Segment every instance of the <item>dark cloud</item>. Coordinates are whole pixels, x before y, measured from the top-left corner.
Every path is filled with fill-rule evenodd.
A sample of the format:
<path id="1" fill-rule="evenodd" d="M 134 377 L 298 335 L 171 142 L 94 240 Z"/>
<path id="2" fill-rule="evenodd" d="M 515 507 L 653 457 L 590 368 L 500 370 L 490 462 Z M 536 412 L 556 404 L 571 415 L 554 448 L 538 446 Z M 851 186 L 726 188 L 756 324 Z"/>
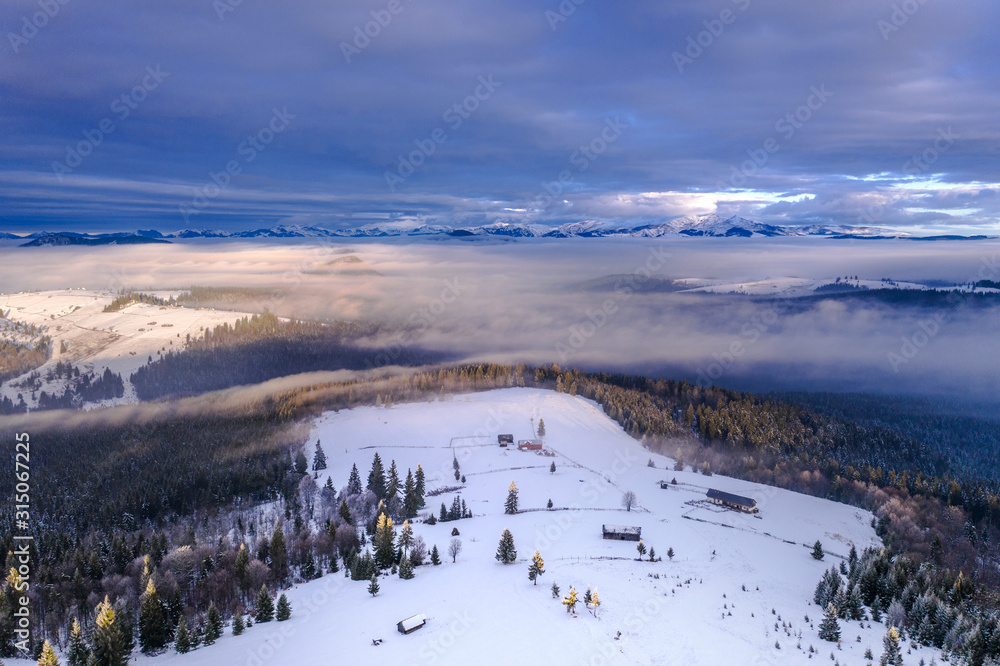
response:
<path id="1" fill-rule="evenodd" d="M 820 4 L 772 0 L 611 4 L 585 1 L 563 18 L 559 3 L 411 0 L 263 3 L 256 0 L 182 0 L 164 5 L 67 2 L 35 32 L 23 25 L 42 10 L 37 0 L 15 0 L 0 7 L 0 23 L 6 36 L 0 63 L 0 118 L 6 131 L 0 150 L 0 224 L 9 229 L 88 227 L 243 227 L 287 221 L 351 225 L 373 212 L 430 221 L 652 219 L 720 210 L 783 223 L 857 223 L 860 209 L 880 204 L 879 224 L 942 229 L 997 228 L 1000 137 L 997 131 L 1000 7 L 986 0 L 955 4 L 853 0 Z M 193 219 L 184 220 L 178 209 L 234 160 L 241 170 Z M 70 173 L 57 180 L 52 163 L 67 161 L 67 149 L 89 139 L 105 119 L 114 125 Z M 434 152 L 392 192 L 384 173 L 429 140 Z M 249 161 L 240 146 L 266 128 L 276 108 L 295 117 Z M 629 127 L 590 160 L 573 153 L 598 138 L 610 118 Z M 544 186 L 568 169 L 575 177 L 555 205 L 537 205 Z M 941 130 L 957 137 L 931 160 L 913 162 L 932 149 Z M 162 81 L 122 102 L 157 67 L 167 74 Z M 767 145 L 777 146 L 759 166 L 742 166 Z M 816 88 L 830 92 L 828 99 L 808 106 Z M 480 76 L 499 83 L 484 95 Z M 448 135 L 441 143 L 430 138 L 437 128 Z M 354 38 L 367 28 L 375 37 Z"/>

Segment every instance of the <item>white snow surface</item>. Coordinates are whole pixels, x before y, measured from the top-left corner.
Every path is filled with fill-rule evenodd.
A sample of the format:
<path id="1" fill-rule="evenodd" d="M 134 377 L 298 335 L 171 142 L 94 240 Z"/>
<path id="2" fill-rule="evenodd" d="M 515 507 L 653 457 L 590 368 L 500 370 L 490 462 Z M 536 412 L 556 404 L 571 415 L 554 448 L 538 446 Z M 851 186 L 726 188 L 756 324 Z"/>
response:
<path id="1" fill-rule="evenodd" d="M 328 412 L 315 420 L 307 450 L 320 438 L 331 467 L 317 480 L 321 486 L 329 473 L 340 490 L 356 462 L 364 484 L 376 450 L 387 468 L 395 459 L 401 478 L 421 463 L 427 477 L 427 490 L 456 485 L 451 464 L 456 457 L 467 480 L 460 493 L 475 517 L 431 526 L 414 520 L 414 532 L 440 551 L 443 564 L 418 566 L 413 580 L 383 575 L 378 596 L 369 596 L 366 582 L 352 582 L 342 571 L 288 590 L 293 612 L 291 620 L 257 625 L 235 638 L 227 625 L 223 639 L 182 656 L 174 652 L 135 659 L 142 666 L 196 666 L 360 664 L 538 664 L 743 665 L 828 663 L 867 664 L 862 655 L 869 646 L 878 660 L 885 625 L 842 621 L 842 646 L 818 639 L 821 609 L 810 602 L 823 570 L 842 561 L 852 543 L 859 549 L 880 543 L 871 525 L 872 514 L 854 507 L 726 477 L 673 471 L 673 459 L 647 452 L 590 400 L 551 391 L 512 388 L 418 403 Z M 641 526 L 644 546 L 654 548 L 661 562 L 638 561 L 635 542 L 602 540 L 603 523 Z M 709 486 L 756 499 L 761 514 L 754 516 L 709 506 L 703 501 Z M 496 445 L 498 432 L 529 439 L 540 417 L 545 419 L 547 456 Z M 501 531 L 511 529 L 517 550 L 517 563 L 503 566 L 494 559 Z M 549 591 L 554 580 L 565 596 L 573 585 L 582 599 L 574 616 Z M 527 578 L 528 561 L 536 548 L 545 560 L 545 572 L 535 587 Z M 423 613 L 428 624 L 408 636 L 397 633 L 396 622 Z M 504 503 L 511 480 L 518 484 L 521 514 L 504 515 Z M 427 497 L 422 518 L 452 502 L 452 492 Z M 596 588 L 602 602 L 596 616 L 582 605 L 586 587 Z M 453 527 L 459 529 L 463 548 L 454 564 L 447 553 Z M 624 489 L 636 492 L 639 506 L 628 513 L 619 504 Z M 903 645 L 907 665 L 934 656 L 929 649 L 907 651 Z M 828 552 L 823 562 L 811 558 L 811 546 L 818 538 Z M 662 490 L 658 482 L 676 478 L 677 484 Z M 819 650 L 810 661 L 809 646 Z"/>

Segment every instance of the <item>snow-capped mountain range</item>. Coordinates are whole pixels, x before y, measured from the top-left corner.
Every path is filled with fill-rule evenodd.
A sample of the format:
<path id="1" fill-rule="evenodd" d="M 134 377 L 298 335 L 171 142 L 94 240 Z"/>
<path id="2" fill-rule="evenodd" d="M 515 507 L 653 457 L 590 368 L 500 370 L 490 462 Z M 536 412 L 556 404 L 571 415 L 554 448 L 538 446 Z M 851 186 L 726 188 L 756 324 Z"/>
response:
<path id="1" fill-rule="evenodd" d="M 98 234 L 37 232 L 27 236 L 0 233 L 0 238 L 40 241 L 33 244 L 74 244 L 73 239 L 115 238 L 134 236 L 150 239 L 184 239 L 213 238 L 217 239 L 359 237 L 421 237 L 425 236 L 539 238 L 643 237 L 654 238 L 675 236 L 704 237 L 778 237 L 785 236 L 862 237 L 909 238 L 910 233 L 875 227 L 859 227 L 838 225 L 780 226 L 762 223 L 738 216 L 726 217 L 710 214 L 702 216 L 688 216 L 662 222 L 629 226 L 597 221 L 583 221 L 554 226 L 519 223 L 498 222 L 474 227 L 462 227 L 436 224 L 413 226 L 397 223 L 372 224 L 355 228 L 335 229 L 312 226 L 283 225 L 236 232 L 210 229 L 186 229 L 168 233 L 152 230 Z"/>

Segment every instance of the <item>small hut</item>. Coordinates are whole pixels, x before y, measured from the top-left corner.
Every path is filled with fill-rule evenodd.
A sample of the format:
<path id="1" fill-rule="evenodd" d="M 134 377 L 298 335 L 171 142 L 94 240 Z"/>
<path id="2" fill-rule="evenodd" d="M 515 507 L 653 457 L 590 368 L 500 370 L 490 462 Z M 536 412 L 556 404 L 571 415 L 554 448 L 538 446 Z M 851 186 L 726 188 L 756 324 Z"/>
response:
<path id="1" fill-rule="evenodd" d="M 424 626 L 427 620 L 426 616 L 422 614 L 418 614 L 397 622 L 397 630 L 403 634 L 409 634 Z"/>
<path id="2" fill-rule="evenodd" d="M 602 533 L 604 539 L 618 540 L 637 541 L 641 541 L 641 527 L 635 526 L 602 525 Z"/>
<path id="3" fill-rule="evenodd" d="M 499 446 L 504 448 L 508 446 L 508 444 L 513 444 L 514 440 L 513 434 L 499 434 L 497 438 Z"/>
<path id="4" fill-rule="evenodd" d="M 708 501 L 716 505 L 748 513 L 757 513 L 756 500 L 715 489 L 710 489 L 706 492 Z"/>

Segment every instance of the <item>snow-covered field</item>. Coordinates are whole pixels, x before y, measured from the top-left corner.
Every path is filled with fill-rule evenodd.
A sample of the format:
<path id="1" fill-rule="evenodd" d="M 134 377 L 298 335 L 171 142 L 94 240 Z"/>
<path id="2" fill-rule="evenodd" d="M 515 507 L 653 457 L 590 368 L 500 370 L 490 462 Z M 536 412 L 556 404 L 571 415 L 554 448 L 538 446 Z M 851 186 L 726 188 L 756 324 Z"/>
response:
<path id="1" fill-rule="evenodd" d="M 184 655 L 170 653 L 135 660 L 143 666 L 212 666 L 358 663 L 403 664 L 676 664 L 693 665 L 834 663 L 863 665 L 867 647 L 879 658 L 884 625 L 842 621 L 842 647 L 818 639 L 820 611 L 810 600 L 824 569 L 841 561 L 853 543 L 860 549 L 877 543 L 869 513 L 852 507 L 724 477 L 672 471 L 673 459 L 649 454 L 591 402 L 571 395 L 532 389 L 507 389 L 420 403 L 326 413 L 314 422 L 309 450 L 318 438 L 326 450 L 335 487 L 343 487 L 355 462 L 364 482 L 376 450 L 387 468 L 394 459 L 402 477 L 420 463 L 427 474 L 427 490 L 456 485 L 452 464 L 456 457 L 467 480 L 460 493 L 475 517 L 431 526 L 418 521 L 414 532 L 442 553 L 442 565 L 418 567 L 412 581 L 385 575 L 378 596 L 371 597 L 364 582 L 352 582 L 341 572 L 296 587 L 287 593 L 294 609 L 291 621 L 255 626 L 239 638 L 227 633 L 218 643 Z M 602 540 L 602 524 L 640 526 L 645 546 L 654 548 L 662 562 L 638 561 L 635 542 Z M 742 514 L 707 505 L 703 500 L 709 486 L 757 499 L 760 515 Z M 496 446 L 498 432 L 527 439 L 543 417 L 549 456 Z M 572 585 L 582 596 L 588 585 L 597 590 L 602 604 L 595 615 L 580 604 L 574 616 L 549 592 L 554 580 L 566 595 Z M 512 530 L 518 555 L 516 564 L 502 565 L 493 558 L 504 528 Z M 409 636 L 396 633 L 396 622 L 420 612 L 429 623 Z M 534 587 L 527 578 L 528 561 L 536 548 L 545 560 L 545 573 Z M 511 480 L 520 488 L 520 514 L 504 515 L 504 503 Z M 424 517 L 452 500 L 453 492 L 428 497 Z M 447 553 L 453 527 L 464 545 L 454 564 Z M 624 490 L 635 491 L 639 505 L 627 513 L 619 504 Z M 828 551 L 824 562 L 813 560 L 810 547 L 818 538 Z M 913 651 L 906 664 L 933 657 L 931 650 Z M 661 490 L 660 480 L 678 482 Z"/>
<path id="2" fill-rule="evenodd" d="M 126 395 L 120 402 L 134 402 L 136 398 L 128 379 L 133 372 L 159 353 L 181 349 L 188 333 L 193 339 L 202 337 L 204 332 L 224 323 L 233 323 L 247 313 L 141 304 L 134 304 L 115 312 L 104 313 L 103 309 L 114 297 L 110 292 L 75 289 L 53 291 L 0 294 L 0 309 L 11 319 L 46 327 L 45 333 L 53 339 L 53 355 L 49 362 L 37 370 L 44 380 L 46 372 L 58 362 L 68 362 L 99 375 L 107 368 L 121 375 L 126 382 Z M 30 408 L 36 404 L 28 392 L 13 386 L 27 374 L 3 383 L 0 392 L 15 401 L 20 392 Z M 44 382 L 39 391 L 62 393 L 64 386 L 62 381 Z M 63 342 L 67 347 L 66 352 L 60 352 Z M 170 295 L 154 292 L 163 297 Z"/>

